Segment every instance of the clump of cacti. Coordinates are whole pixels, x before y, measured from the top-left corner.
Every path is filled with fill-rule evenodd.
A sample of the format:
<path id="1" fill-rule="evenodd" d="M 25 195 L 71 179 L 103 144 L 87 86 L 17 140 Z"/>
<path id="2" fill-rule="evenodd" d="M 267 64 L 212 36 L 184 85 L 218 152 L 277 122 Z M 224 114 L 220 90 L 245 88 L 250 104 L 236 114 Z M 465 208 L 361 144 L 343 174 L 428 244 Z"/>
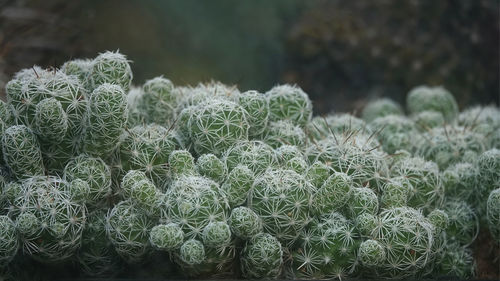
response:
<path id="1" fill-rule="evenodd" d="M 60 70 L 36 67 L 19 71 L 6 86 L 7 102 L 0 102 L 1 159 L 0 164 L 0 278 L 8 277 L 33 260 L 46 266 L 55 266 L 71 261 L 83 276 L 102 277 L 119 276 L 131 268 L 144 269 L 152 261 L 165 271 L 175 264 L 180 275 L 192 277 L 299 278 L 431 278 L 447 275 L 469 278 L 475 276 L 475 263 L 470 247 L 481 229 L 489 229 L 495 241 L 499 242 L 500 112 L 495 106 L 470 108 L 460 113 L 452 95 L 443 88 L 420 87 L 410 91 L 407 101 L 408 117 L 401 106 L 386 98 L 367 104 L 360 117 L 339 113 L 312 118 L 312 105 L 307 94 L 297 86 L 279 85 L 264 94 L 257 91 L 240 92 L 236 87 L 213 82 L 190 87 L 178 86 L 163 76 L 148 80 L 141 86 L 132 85 L 132 74 L 128 59 L 118 52 L 105 52 L 94 59 L 74 60 L 65 63 Z"/>

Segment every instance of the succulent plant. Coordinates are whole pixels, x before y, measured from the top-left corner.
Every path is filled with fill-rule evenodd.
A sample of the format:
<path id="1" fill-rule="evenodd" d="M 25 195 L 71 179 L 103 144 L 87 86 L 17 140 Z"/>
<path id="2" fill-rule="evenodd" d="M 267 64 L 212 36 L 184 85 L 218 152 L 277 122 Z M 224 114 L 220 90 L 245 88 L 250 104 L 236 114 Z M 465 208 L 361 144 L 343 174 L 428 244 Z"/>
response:
<path id="1" fill-rule="evenodd" d="M 171 124 L 176 117 L 176 108 L 179 101 L 178 93 L 174 90 L 174 86 L 172 82 L 162 76 L 160 76 L 146 81 L 143 86 L 143 94 L 141 95 L 137 105 L 139 110 L 145 115 L 145 123 L 155 123 L 161 125 L 166 125 Z"/>
<path id="2" fill-rule="evenodd" d="M 193 239 L 188 239 L 190 240 L 185 241 L 180 248 L 180 259 L 185 263 L 189 265 L 193 265 L 200 264 L 204 261 L 206 257 L 205 254 L 205 249 L 203 243 L 197 240 Z"/>
<path id="3" fill-rule="evenodd" d="M 104 83 L 96 88 L 90 95 L 87 107 L 87 112 L 85 122 L 83 149 L 86 153 L 103 158 L 110 156 L 114 149 L 118 146 L 118 142 L 124 128 L 127 123 L 128 116 L 126 95 L 120 86 L 112 84 Z"/>
<path id="4" fill-rule="evenodd" d="M 456 101 L 453 95 L 443 87 L 436 87 L 420 86 L 413 89 L 408 93 L 407 98 L 407 106 L 409 110 L 412 114 L 418 113 L 424 111 L 434 111 L 442 113 L 444 117 L 448 122 L 453 120 L 458 114 L 458 106 Z"/>
<path id="5" fill-rule="evenodd" d="M 274 236 L 287 246 L 291 245 L 296 239 L 302 229 L 310 222 L 310 210 L 312 202 L 312 195 L 314 191 L 314 187 L 302 176 L 291 170 L 277 169 L 269 169 L 260 177 L 256 179 L 248 199 L 248 206 L 262 218 L 263 222 L 264 230 Z"/>
<path id="6" fill-rule="evenodd" d="M 251 90 L 251 91 L 244 92 L 239 95 L 239 103 L 242 108 L 247 112 L 247 120 L 249 124 L 249 137 L 257 137 L 263 133 L 267 126 L 269 119 L 269 115 L 270 113 L 267 96 L 256 91 Z"/>
<path id="7" fill-rule="evenodd" d="M 231 238 L 232 234 L 229 225 L 225 222 L 218 221 L 220 222 L 211 222 L 205 227 L 203 231 L 202 236 L 203 245 L 210 248 L 216 248 L 220 247 L 223 248 L 227 246 L 231 243 Z"/>
<path id="8" fill-rule="evenodd" d="M 9 217 L 12 217 L 19 232 L 23 252 L 28 254 L 40 262 L 49 263 L 54 263 L 66 260 L 75 254 L 76 250 L 80 247 L 82 232 L 85 225 L 87 212 L 84 205 L 71 201 L 71 197 L 68 191 L 69 187 L 68 183 L 60 178 L 52 176 L 35 176 L 24 180 L 17 184 L 15 194 L 11 199 L 9 213 Z"/>
<path id="9" fill-rule="evenodd" d="M 5 267 L 16 255 L 19 248 L 19 245 L 16 228 L 14 222 L 7 216 L 0 216 L 0 268 Z"/>
<path id="10" fill-rule="evenodd" d="M 242 239 L 247 240 L 258 234 L 262 232 L 263 227 L 261 218 L 253 211 L 249 208 L 242 206 L 233 209 L 230 216 L 228 220 L 231 231 L 233 234 Z"/>
<path id="11" fill-rule="evenodd" d="M 353 183 L 351 178 L 347 174 L 339 172 L 335 172 L 325 180 L 321 187 L 317 191 L 314 195 L 313 198 L 312 208 L 315 214 L 319 215 L 342 209 L 346 204 L 351 197 L 357 195 L 353 195 Z"/>
<path id="12" fill-rule="evenodd" d="M 155 226 L 151 229 L 150 236 L 149 240 L 150 240 L 151 245 L 157 249 L 165 251 L 172 251 L 176 250 L 180 248 L 184 241 L 184 234 L 181 228 L 177 224 L 173 223 L 167 224 L 162 224 Z"/>
<path id="13" fill-rule="evenodd" d="M 129 63 L 125 56 L 117 51 L 118 52 L 112 52 L 108 51 L 98 55 L 92 62 L 90 68 L 89 73 L 87 77 L 90 90 L 93 90 L 104 84 L 113 84 L 121 87 L 126 93 L 129 90 L 133 76 Z"/>
<path id="14" fill-rule="evenodd" d="M 227 169 L 225 163 L 218 158 L 212 154 L 204 154 L 197 158 L 196 167 L 197 171 L 202 175 L 213 180 L 218 183 L 223 182 L 226 177 Z"/>
<path id="15" fill-rule="evenodd" d="M 222 190 L 226 196 L 229 204 L 232 207 L 243 205 L 246 201 L 251 188 L 254 182 L 255 178 L 254 174 L 247 166 L 239 165 L 234 168 L 228 175 L 227 178 L 221 186 Z"/>
<path id="16" fill-rule="evenodd" d="M 211 100 L 197 106 L 193 112 L 188 122 L 189 134 L 193 142 L 195 151 L 200 155 L 206 153 L 212 153 L 218 156 L 222 155 L 225 151 L 238 142 L 248 138 L 248 131 L 249 125 L 246 118 L 247 113 L 241 106 L 231 101 L 220 99 Z"/>
<path id="17" fill-rule="evenodd" d="M 362 242 L 359 246 L 358 252 L 358 256 L 362 265 L 368 267 L 374 267 L 379 266 L 385 262 L 386 254 L 384 246 L 380 243 L 378 241 L 369 239 Z"/>
<path id="18" fill-rule="evenodd" d="M 260 278 L 275 279 L 279 277 L 282 271 L 283 261 L 283 249 L 279 241 L 272 235 L 266 233 L 262 233 L 254 236 L 247 242 L 241 254 L 241 269 L 244 277 L 249 278 Z"/>
<path id="19" fill-rule="evenodd" d="M 500 187 L 490 192 L 487 202 L 487 220 L 490 232 L 491 232 L 492 236 L 496 239 L 497 243 L 500 243 L 500 191 Z"/>
<path id="20" fill-rule="evenodd" d="M 260 141 L 240 141 L 233 146 L 228 150 L 226 152 L 223 158 L 229 171 L 229 172 L 239 165 L 245 165 L 256 175 L 260 175 L 269 167 L 271 167 L 277 164 L 276 154 L 272 147 L 265 143 Z"/>
<path id="21" fill-rule="evenodd" d="M 451 243 L 450 245 L 447 245 L 446 249 L 443 255 L 439 261 L 437 261 L 437 269 L 435 275 L 440 276 L 450 276 L 467 279 L 471 278 L 475 276 L 476 266 L 472 253 L 470 249 L 459 245 L 455 243 Z"/>
<path id="22" fill-rule="evenodd" d="M 467 246 L 471 244 L 476 238 L 478 234 L 479 230 L 479 222 L 477 216 L 474 211 L 467 203 L 460 200 L 448 200 L 443 207 L 443 209 L 448 215 L 449 221 L 448 226 L 446 229 L 447 237 L 448 241 L 453 242 L 459 243 L 460 245 Z"/>
<path id="23" fill-rule="evenodd" d="M 374 120 L 380 117 L 384 117 L 390 115 L 402 115 L 403 111 L 401 105 L 392 100 L 388 98 L 379 98 L 374 100 L 373 100 L 366 104 L 361 113 L 363 120 L 369 123 Z"/>
<path id="24" fill-rule="evenodd" d="M 298 126 L 294 125 L 291 121 L 287 120 L 278 120 L 280 121 L 270 122 L 263 136 L 263 141 L 272 147 L 277 148 L 284 144 L 286 145 L 303 146 L 306 140 L 306 136 L 303 130 Z"/>
<path id="25" fill-rule="evenodd" d="M 4 160 L 6 164 L 15 178 L 22 179 L 37 175 L 44 175 L 45 170 L 38 140 L 32 130 L 23 125 L 16 125 L 8 128 L 4 133 L 2 140 L 2 148 Z"/>
<path id="26" fill-rule="evenodd" d="M 293 125 L 297 125 L 303 127 L 308 123 L 312 116 L 312 104 L 307 94 L 302 91 L 299 87 L 287 85 L 279 85 L 274 87 L 266 93 L 269 105 L 269 118 L 271 122 L 289 120 Z"/>

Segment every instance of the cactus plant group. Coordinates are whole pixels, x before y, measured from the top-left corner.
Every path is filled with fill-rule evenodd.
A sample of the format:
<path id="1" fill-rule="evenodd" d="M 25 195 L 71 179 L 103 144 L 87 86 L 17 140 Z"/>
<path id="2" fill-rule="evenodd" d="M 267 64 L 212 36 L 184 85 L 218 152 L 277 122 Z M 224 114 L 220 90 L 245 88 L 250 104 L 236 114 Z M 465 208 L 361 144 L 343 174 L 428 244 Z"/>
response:
<path id="1" fill-rule="evenodd" d="M 147 80 L 141 88 L 133 85 L 130 61 L 118 52 L 105 52 L 92 59 L 66 61 L 60 69 L 46 70 L 37 66 L 19 71 L 6 86 L 7 102 L 0 102 L 1 155 L 0 196 L 0 279 L 22 278 L 17 268 L 26 262 L 50 266 L 72 263 L 81 276 L 101 277 L 122 276 L 128 267 L 142 267 L 152 260 L 180 275 L 194 277 L 292 278 L 431 278 L 447 275 L 469 278 L 474 276 L 476 267 L 470 248 L 480 231 L 490 231 L 495 243 L 499 243 L 500 169 L 499 135 L 500 111 L 494 106 L 470 108 L 460 112 L 452 94 L 442 87 L 418 86 L 407 95 L 407 117 L 402 106 L 389 99 L 374 100 L 365 107 L 360 118 L 349 114 L 334 114 L 312 117 L 312 104 L 307 94 L 297 86 L 277 85 L 264 94 L 257 91 L 240 92 L 237 88 L 214 82 L 190 87 L 178 86 L 163 76 Z"/>

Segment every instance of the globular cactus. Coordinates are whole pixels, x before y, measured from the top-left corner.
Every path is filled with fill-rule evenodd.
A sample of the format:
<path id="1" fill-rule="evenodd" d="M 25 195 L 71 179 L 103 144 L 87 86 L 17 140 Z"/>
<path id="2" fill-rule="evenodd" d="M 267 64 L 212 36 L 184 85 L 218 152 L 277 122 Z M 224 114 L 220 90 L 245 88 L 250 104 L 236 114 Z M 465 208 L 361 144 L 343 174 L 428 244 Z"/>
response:
<path id="1" fill-rule="evenodd" d="M 385 208 L 396 207 L 402 207 L 407 205 L 409 194 L 412 187 L 409 181 L 404 177 L 399 177 L 393 178 L 387 180 L 387 181 L 381 188 L 382 193 L 380 197 L 380 205 Z"/>
<path id="2" fill-rule="evenodd" d="M 490 192 L 487 202 L 487 220 L 490 232 L 498 244 L 500 242 L 500 187 Z"/>
<path id="3" fill-rule="evenodd" d="M 36 105 L 35 122 L 35 131 L 42 141 L 47 142 L 57 143 L 61 141 L 61 136 L 64 136 L 66 134 L 68 127 L 68 120 L 65 112 L 62 107 L 61 103 L 54 98 L 48 98 L 43 100 Z"/>
<path id="4" fill-rule="evenodd" d="M 202 175 L 213 180 L 218 183 L 222 183 L 225 180 L 227 172 L 227 168 L 224 162 L 222 161 L 216 156 L 212 154 L 204 154 L 197 158 L 196 166 L 196 170 Z"/>
<path id="5" fill-rule="evenodd" d="M 351 189 L 349 201 L 347 207 L 350 217 L 354 218 L 358 216 L 363 213 L 367 213 L 376 214 L 378 213 L 379 206 L 378 197 L 372 189 L 365 187 L 355 187 Z"/>
<path id="6" fill-rule="evenodd" d="M 240 256 L 241 258 L 241 268 L 244 278 L 260 278 L 275 279 L 279 277 L 282 271 L 283 263 L 283 249 L 279 241 L 272 235 L 266 233 L 262 233 L 256 235 L 246 242 L 246 244 Z"/>
<path id="7" fill-rule="evenodd" d="M 48 263 L 56 263 L 70 258 L 80 246 L 82 233 L 86 220 L 86 209 L 84 205 L 71 201 L 68 189 L 69 184 L 65 181 L 59 178 L 51 176 L 36 176 L 23 180 L 18 186 L 17 195 L 13 197 L 9 214 L 15 221 L 19 233 L 22 246 L 24 252 L 29 254 L 38 261 Z"/>
<path id="8" fill-rule="evenodd" d="M 16 125 L 8 128 L 5 132 L 2 138 L 2 149 L 4 160 L 15 178 L 22 179 L 37 175 L 44 175 L 45 170 L 38 140 L 32 130 L 23 125 Z"/>
<path id="9" fill-rule="evenodd" d="M 65 62 L 61 67 L 61 71 L 68 75 L 75 75 L 81 81 L 86 81 L 88 75 L 92 66 L 92 60 L 90 59 L 75 59 Z"/>
<path id="10" fill-rule="evenodd" d="M 486 201 L 491 191 L 499 187 L 500 187 L 500 150 L 495 148 L 484 152 L 478 157 L 477 161 L 477 165 L 479 173 L 478 182 L 478 190 L 475 194 L 476 203 L 475 205 L 478 210 L 479 214 L 483 216 L 486 211 L 485 201 Z"/>
<path id="11" fill-rule="evenodd" d="M 478 167 L 474 164 L 465 162 L 463 163 L 458 163 L 447 168 L 442 174 L 442 178 L 445 194 L 447 198 L 450 197 L 466 201 L 473 204 L 478 183 L 479 171 Z"/>
<path id="12" fill-rule="evenodd" d="M 231 231 L 236 236 L 241 239 L 247 240 L 262 232 L 263 228 L 261 218 L 253 211 L 249 208 L 241 206 L 233 209 L 230 216 L 228 220 Z"/>
<path id="13" fill-rule="evenodd" d="M 270 122 L 263 136 L 263 141 L 272 147 L 277 148 L 284 144 L 287 145 L 303 146 L 306 140 L 306 136 L 303 130 L 298 126 L 294 125 L 291 121 L 287 120 L 278 120 L 280 121 Z"/>
<path id="14" fill-rule="evenodd" d="M 379 216 L 368 212 L 364 212 L 354 219 L 355 226 L 361 237 L 370 239 L 376 237 L 380 235 L 380 231 L 382 227 L 382 222 Z"/>
<path id="15" fill-rule="evenodd" d="M 312 116 L 312 104 L 307 94 L 302 91 L 299 87 L 287 85 L 278 85 L 269 90 L 266 94 L 269 105 L 269 118 L 271 122 L 275 122 L 279 121 L 288 120 L 294 125 L 297 125 L 303 127 L 309 122 Z"/>
<path id="16" fill-rule="evenodd" d="M 354 271 L 356 266 L 356 256 L 359 244 L 358 236 L 350 221 L 337 212 L 332 212 L 324 214 L 312 222 L 308 229 L 302 232 L 299 241 L 299 248 L 292 253 L 292 277 L 299 278 L 317 279 L 336 278 L 341 279 Z"/>
<path id="17" fill-rule="evenodd" d="M 445 119 L 449 122 L 453 120 L 458 114 L 458 106 L 456 101 L 453 95 L 443 87 L 436 87 L 420 86 L 413 89 L 408 93 L 406 103 L 407 101 L 407 106 L 410 113 L 415 114 L 424 111 L 434 111 L 442 113 Z"/>
<path id="18" fill-rule="evenodd" d="M 202 240 L 205 247 L 212 248 L 224 248 L 228 246 L 231 242 L 231 238 L 232 234 L 229 225 L 225 222 L 220 221 L 216 222 L 210 222 L 204 229 L 202 233 Z"/>
<path id="19" fill-rule="evenodd" d="M 277 238 L 285 245 L 291 245 L 296 239 L 302 229 L 310 222 L 310 208 L 313 201 L 311 196 L 314 192 L 314 187 L 302 176 L 291 170 L 275 169 L 269 169 L 260 177 L 256 179 L 248 199 L 248 206 L 262 218 L 265 231 L 273 235 Z"/>
<path id="20" fill-rule="evenodd" d="M 268 101 L 265 95 L 260 93 L 256 91 L 251 90 L 251 91 L 244 92 L 239 95 L 239 103 L 242 108 L 247 111 L 247 120 L 250 126 L 248 132 L 250 137 L 257 137 L 263 133 L 267 126 L 269 119 L 269 108 Z"/>
<path id="21" fill-rule="evenodd" d="M 0 268 L 5 267 L 16 255 L 19 248 L 19 245 L 16 228 L 14 222 L 7 216 L 0 216 Z"/>
<path id="22" fill-rule="evenodd" d="M 188 239 L 196 238 L 201 240 L 202 233 L 204 229 L 210 222 L 223 221 L 227 220 L 229 204 L 218 184 L 209 179 L 194 175 L 183 175 L 174 181 L 166 192 L 163 207 L 162 221 L 170 223 L 171 222 L 179 224 Z"/>
<path id="23" fill-rule="evenodd" d="M 237 165 L 244 165 L 246 166 L 257 175 L 261 174 L 269 167 L 271 167 L 277 164 L 276 154 L 272 147 L 265 143 L 260 141 L 241 141 L 236 144 L 226 152 L 223 158 L 229 171 L 233 170 Z"/>
<path id="24" fill-rule="evenodd" d="M 238 165 L 228 174 L 227 178 L 221 186 L 222 190 L 226 196 L 229 204 L 232 207 L 243 205 L 246 201 L 250 190 L 251 189 L 255 179 L 254 173 L 246 166 Z"/>
<path id="25" fill-rule="evenodd" d="M 437 263 L 436 269 L 434 275 L 439 276 L 450 276 L 457 277 L 461 279 L 469 279 L 475 277 L 476 265 L 471 249 L 462 246 L 455 243 L 451 243 L 446 246 L 444 253 L 440 259 L 436 261 Z"/>
<path id="26" fill-rule="evenodd" d="M 335 173 L 327 178 L 321 186 L 314 195 L 313 198 L 312 208 L 317 216 L 318 215 L 338 210 L 341 210 L 351 197 L 353 183 L 351 178 L 347 174 L 339 172 L 335 172 Z"/>
<path id="27" fill-rule="evenodd" d="M 392 100 L 388 98 L 380 98 L 371 101 L 365 105 L 362 111 L 361 115 L 364 121 L 369 123 L 374 120 L 380 117 L 384 117 L 390 115 L 402 115 L 403 111 L 401 105 Z"/>
<path id="28" fill-rule="evenodd" d="M 108 157 L 117 146 L 123 129 L 127 122 L 127 102 L 125 93 L 120 86 L 112 84 L 104 83 L 96 88 L 90 95 L 87 107 L 87 112 L 85 122 L 83 151 L 91 155 L 98 156 L 102 158 Z"/>
<path id="29" fill-rule="evenodd" d="M 113 84 L 121 87 L 126 93 L 129 90 L 133 76 L 130 66 L 129 61 L 124 55 L 118 52 L 112 52 L 108 51 L 98 55 L 92 62 L 87 78 L 89 87 L 89 90 L 93 90 L 104 84 Z"/>
<path id="30" fill-rule="evenodd" d="M 399 115 L 388 115 L 386 116 L 377 118 L 370 123 L 369 127 L 375 134 L 385 152 L 391 154 L 398 150 L 404 149 L 411 150 L 413 145 L 413 136 L 417 131 L 415 127 L 414 122 L 407 118 Z"/>
<path id="31" fill-rule="evenodd" d="M 85 202 L 88 206 L 95 207 L 100 204 L 109 196 L 110 196 L 112 191 L 111 186 L 111 173 L 110 169 L 102 159 L 83 154 L 74 158 L 68 163 L 64 169 L 64 179 L 70 183 L 78 179 L 87 182 L 89 187 L 89 193 L 86 202 Z"/>
<path id="32" fill-rule="evenodd" d="M 171 123 L 176 117 L 176 108 L 179 101 L 179 95 L 174 89 L 174 84 L 168 79 L 160 76 L 146 81 L 142 88 L 143 94 L 140 96 L 137 107 L 145 116 L 145 123 L 154 123 L 165 126 Z"/>
<path id="33" fill-rule="evenodd" d="M 189 265 L 195 265 L 200 264 L 206 259 L 205 250 L 203 243 L 197 240 L 193 239 L 188 239 L 190 240 L 185 241 L 180 248 L 180 251 L 179 256 L 182 261 L 183 262 Z"/>
<path id="34" fill-rule="evenodd" d="M 446 228 L 447 238 L 449 242 L 458 243 L 463 246 L 467 246 L 471 244 L 476 238 L 479 232 L 479 222 L 477 216 L 474 211 L 466 202 L 459 200 L 450 200 L 443 206 L 443 210 L 447 213 L 449 220 L 448 227 Z"/>
<path id="35" fill-rule="evenodd" d="M 148 215 L 155 217 L 160 216 L 160 211 L 159 207 L 163 202 L 163 196 L 159 189 L 148 178 L 144 172 L 134 170 L 130 170 L 122 179 L 121 186 L 121 190 L 125 199 L 129 199 L 139 207 L 143 211 Z"/>
<path id="36" fill-rule="evenodd" d="M 119 174 L 123 175 L 130 170 L 139 170 L 145 172 L 150 179 L 160 186 L 165 182 L 169 174 L 168 159 L 172 152 L 180 146 L 172 132 L 162 126 L 154 124 L 149 125 L 139 125 L 123 132 L 118 150 L 118 159 L 115 159 Z"/>
<path id="37" fill-rule="evenodd" d="M 370 239 L 362 242 L 359 246 L 358 252 L 358 256 L 362 265 L 369 268 L 374 267 L 380 266 L 385 262 L 386 254 L 385 248 L 382 244 L 375 240 Z"/>
<path id="38" fill-rule="evenodd" d="M 408 186 L 409 190 L 408 197 L 408 206 L 415 208 L 421 208 L 429 210 L 436 206 L 439 207 L 443 201 L 444 192 L 437 165 L 433 162 L 417 157 L 403 159 L 395 164 L 392 168 L 391 174 L 395 177 L 403 177 L 407 178 L 409 182 Z"/>
<path id="39" fill-rule="evenodd" d="M 155 220 L 151 218 L 135 204 L 130 200 L 126 200 L 118 203 L 109 211 L 106 217 L 106 231 L 108 239 L 110 240 L 119 256 L 129 263 L 136 263 L 144 259 L 149 254 L 150 250 L 149 238 L 150 230 L 155 226 Z"/>
<path id="40" fill-rule="evenodd" d="M 461 126 L 463 126 L 483 135 L 486 140 L 487 145 L 491 148 L 498 147 L 494 146 L 500 144 L 497 142 L 498 138 L 498 131 L 500 127 L 500 110 L 496 107 L 491 105 L 489 106 L 476 106 L 463 111 L 459 115 L 457 119 L 457 123 Z"/>
<path id="41" fill-rule="evenodd" d="M 82 243 L 76 255 L 78 263 L 85 275 L 89 276 L 102 277 L 111 276 L 117 273 L 120 269 L 121 262 L 111 243 L 106 234 L 106 212 L 102 209 L 93 211 L 88 214 L 86 223 L 82 233 Z"/>
<path id="42" fill-rule="evenodd" d="M 444 170 L 451 165 L 461 162 L 468 162 L 468 159 L 475 158 L 484 151 L 485 148 L 483 138 L 481 135 L 465 128 L 459 127 L 439 127 L 425 133 L 418 144 L 416 144 L 418 148 L 415 154 L 422 156 L 427 160 L 431 160 L 437 163 L 440 169 Z"/>
<path id="43" fill-rule="evenodd" d="M 325 164 L 319 161 L 316 161 L 310 165 L 306 172 L 306 178 L 315 188 L 319 189 L 325 182 L 330 176 L 332 172 L 331 168 L 329 167 Z"/>
<path id="44" fill-rule="evenodd" d="M 441 112 L 433 111 L 423 111 L 411 116 L 414 121 L 417 129 L 420 131 L 424 132 L 434 128 L 441 127 L 445 124 L 445 120 L 443 115 Z"/>
<path id="45" fill-rule="evenodd" d="M 180 227 L 180 226 L 174 223 L 170 223 L 168 224 L 162 224 L 155 226 L 151 229 L 149 241 L 154 248 L 165 251 L 172 251 L 176 250 L 180 248 L 184 241 L 184 233 Z"/>
<path id="46" fill-rule="evenodd" d="M 231 101 L 220 99 L 211 100 L 197 106 L 189 120 L 188 124 L 189 130 L 189 135 L 193 142 L 194 148 L 197 154 L 212 153 L 218 156 L 222 155 L 225 151 L 238 142 L 244 140 L 248 139 L 248 131 L 249 125 L 246 119 L 247 112 L 239 105 Z"/>
<path id="47" fill-rule="evenodd" d="M 324 117 L 317 116 L 313 118 L 306 128 L 306 131 L 309 137 L 316 140 L 321 140 L 330 137 L 335 137 L 349 134 L 352 132 L 360 132 L 369 134 L 371 133 L 365 121 L 350 114 L 344 113 L 339 114 L 334 114 L 328 115 Z"/>
<path id="48" fill-rule="evenodd" d="M 286 161 L 282 167 L 285 169 L 288 169 L 294 171 L 299 174 L 304 175 L 308 169 L 309 166 L 305 159 L 301 156 L 299 157 L 294 157 L 287 161 Z"/>
<path id="49" fill-rule="evenodd" d="M 275 151 L 276 157 L 279 163 L 279 164 L 283 165 L 287 163 L 289 161 L 294 158 L 304 158 L 304 154 L 298 146 L 294 145 L 293 145 L 284 144 L 275 149 Z"/>
<path id="50" fill-rule="evenodd" d="M 386 249 L 386 262 L 379 265 L 376 271 L 378 276 L 383 277 L 398 278 L 402 278 L 415 275 L 428 264 L 433 254 L 432 249 L 433 241 L 433 225 L 418 211 L 410 207 L 399 207 L 384 210 L 380 213 L 381 223 L 381 229 L 374 231 L 375 239 L 381 243 Z"/>
<path id="51" fill-rule="evenodd" d="M 189 151 L 185 150 L 173 150 L 168 159 L 169 175 L 169 179 L 174 179 L 180 176 L 184 175 L 188 175 L 195 174 L 195 167 L 194 158 Z"/>

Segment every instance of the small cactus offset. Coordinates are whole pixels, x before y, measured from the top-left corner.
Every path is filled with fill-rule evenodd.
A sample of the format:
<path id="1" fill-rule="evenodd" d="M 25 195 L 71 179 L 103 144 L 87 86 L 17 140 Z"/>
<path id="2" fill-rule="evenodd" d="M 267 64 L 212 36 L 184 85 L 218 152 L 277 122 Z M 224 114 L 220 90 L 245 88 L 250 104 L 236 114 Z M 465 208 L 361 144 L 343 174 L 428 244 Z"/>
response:
<path id="1" fill-rule="evenodd" d="M 303 279 L 394 278 L 398 279 L 481 278 L 482 263 L 478 262 L 477 242 L 485 241 L 495 248 L 500 242 L 500 110 L 495 106 L 476 106 L 460 111 L 454 96 L 443 87 L 419 86 L 407 93 L 406 108 L 385 97 L 367 102 L 360 114 L 339 112 L 313 117 L 312 101 L 299 86 L 278 85 L 267 91 L 240 91 L 237 87 L 214 81 L 193 86 L 180 86 L 162 75 L 134 85 L 130 62 L 125 55 L 116 51 L 102 53 L 91 59 L 74 59 L 57 68 L 44 69 L 38 66 L 18 71 L 6 85 L 6 102 L 0 101 L 0 280 L 32 280 L 35 275 L 48 280 L 61 279 L 59 268 L 71 266 L 71 278 L 126 278 Z"/>

